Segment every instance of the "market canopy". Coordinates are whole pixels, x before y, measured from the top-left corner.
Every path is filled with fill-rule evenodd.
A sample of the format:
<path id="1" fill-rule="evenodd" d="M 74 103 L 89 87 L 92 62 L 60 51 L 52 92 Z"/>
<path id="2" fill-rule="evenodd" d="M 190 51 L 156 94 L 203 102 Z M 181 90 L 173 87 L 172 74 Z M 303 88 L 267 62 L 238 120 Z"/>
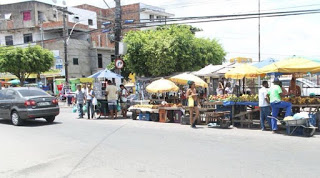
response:
<path id="1" fill-rule="evenodd" d="M 19 85 L 20 84 L 20 80 L 19 79 L 15 79 L 7 82 L 14 85 Z M 27 84 L 29 82 L 25 81 L 24 84 Z"/>
<path id="2" fill-rule="evenodd" d="M 228 72 L 225 75 L 226 78 L 238 79 L 249 78 L 258 78 L 256 77 L 261 76 L 265 74 L 259 74 L 258 68 L 248 64 L 242 64 L 244 65 L 240 65 L 232 69 Z"/>
<path id="3" fill-rule="evenodd" d="M 203 80 L 197 76 L 196 76 L 192 74 L 187 73 L 184 73 L 177 75 L 170 78 L 168 79 L 178 84 L 183 85 L 187 85 L 188 81 L 192 81 L 196 83 L 194 84 L 199 87 L 202 87 L 207 88 L 208 86 L 208 84 Z"/>
<path id="4" fill-rule="evenodd" d="M 268 58 L 268 59 L 263 60 L 260 62 L 254 63 L 252 66 L 259 68 L 262 68 L 266 66 L 274 63 L 280 61 L 272 58 Z"/>
<path id="5" fill-rule="evenodd" d="M 191 73 L 197 76 L 210 76 L 212 73 L 213 72 L 218 70 L 224 67 L 224 65 L 214 65 L 210 64 L 206 66 L 198 71 Z"/>
<path id="6" fill-rule="evenodd" d="M 107 69 L 103 70 L 102 70 L 88 77 L 89 78 L 112 78 L 119 79 L 123 78 L 122 76 L 111 71 Z"/>
<path id="7" fill-rule="evenodd" d="M 259 69 L 259 73 L 273 73 L 277 72 L 284 73 L 305 73 L 309 72 L 312 73 L 316 73 L 320 72 L 320 60 L 315 60 L 299 57 L 290 57 L 292 58 L 285 59 L 271 64 Z"/>
<path id="8" fill-rule="evenodd" d="M 166 79 L 161 78 L 161 79 L 154 81 L 146 87 L 147 92 L 152 93 L 162 93 L 174 91 L 178 91 L 179 89 L 179 87 L 175 85 L 176 84 L 171 81 Z"/>

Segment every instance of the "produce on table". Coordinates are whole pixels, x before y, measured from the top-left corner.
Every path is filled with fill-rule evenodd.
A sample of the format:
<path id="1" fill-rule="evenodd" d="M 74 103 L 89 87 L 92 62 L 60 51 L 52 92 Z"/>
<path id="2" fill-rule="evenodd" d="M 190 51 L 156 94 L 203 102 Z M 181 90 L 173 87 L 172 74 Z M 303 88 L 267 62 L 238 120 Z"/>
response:
<path id="1" fill-rule="evenodd" d="M 208 101 L 224 101 L 228 98 L 232 96 L 233 95 L 226 94 L 224 95 L 210 95 L 208 99 L 210 100 Z"/>
<path id="2" fill-rule="evenodd" d="M 295 105 L 299 105 L 314 104 L 320 104 L 320 98 L 312 97 L 285 97 L 281 99 L 284 101 L 289 102 Z"/>
<path id="3" fill-rule="evenodd" d="M 259 100 L 258 95 L 249 95 L 245 94 L 243 95 L 239 97 L 238 97 L 235 95 L 218 95 L 220 96 L 210 95 L 209 97 L 209 101 L 225 101 L 242 102 L 258 102 Z"/>

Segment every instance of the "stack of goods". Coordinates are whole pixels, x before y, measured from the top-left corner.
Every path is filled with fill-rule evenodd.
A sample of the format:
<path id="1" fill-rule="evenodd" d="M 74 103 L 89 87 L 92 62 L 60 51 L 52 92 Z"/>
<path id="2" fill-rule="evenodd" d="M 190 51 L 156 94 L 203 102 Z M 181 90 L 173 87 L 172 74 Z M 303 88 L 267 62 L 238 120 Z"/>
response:
<path id="1" fill-rule="evenodd" d="M 284 101 L 289 102 L 295 105 L 300 105 L 315 104 L 320 104 L 320 98 L 310 97 L 285 97 L 281 99 Z"/>
<path id="2" fill-rule="evenodd" d="M 210 102 L 223 101 L 224 101 L 228 98 L 234 95 L 224 94 L 226 95 L 210 95 L 208 99 L 209 99 Z"/>
<path id="3" fill-rule="evenodd" d="M 134 108 L 141 108 L 154 109 L 158 109 L 160 105 L 134 105 Z"/>
<path id="4" fill-rule="evenodd" d="M 237 96 L 233 95 L 227 98 L 226 101 L 239 102 L 258 102 L 259 100 L 259 99 L 258 95 L 249 95 L 245 94 L 239 97 L 235 97 Z"/>
<path id="5" fill-rule="evenodd" d="M 161 107 L 182 107 L 182 104 L 178 104 L 168 103 L 163 103 L 162 102 Z"/>

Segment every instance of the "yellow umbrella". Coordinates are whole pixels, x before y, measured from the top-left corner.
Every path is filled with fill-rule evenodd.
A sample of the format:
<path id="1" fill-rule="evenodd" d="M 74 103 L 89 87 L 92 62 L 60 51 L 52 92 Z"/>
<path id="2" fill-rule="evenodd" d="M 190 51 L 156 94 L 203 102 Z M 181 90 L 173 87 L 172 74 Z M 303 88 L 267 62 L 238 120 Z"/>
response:
<path id="1" fill-rule="evenodd" d="M 307 59 L 305 58 L 297 57 L 293 57 L 291 58 L 285 59 L 271 64 L 259 69 L 259 73 L 273 73 L 277 72 L 282 73 L 305 73 L 309 72 L 314 73 L 320 72 L 320 61 Z"/>
<path id="2" fill-rule="evenodd" d="M 177 75 L 170 78 L 169 80 L 170 80 L 178 84 L 185 85 L 189 82 L 187 81 L 191 81 L 195 82 L 195 85 L 199 87 L 202 87 L 207 88 L 208 86 L 208 84 L 203 80 L 197 76 L 193 75 L 194 74 L 183 73 L 178 75 Z"/>
<path id="3" fill-rule="evenodd" d="M 258 76 L 262 76 L 266 74 L 259 74 L 258 68 L 248 64 L 244 64 L 239 66 L 238 66 L 232 69 L 225 74 L 225 77 L 228 78 L 236 79 L 251 78 L 257 78 Z"/>
<path id="4" fill-rule="evenodd" d="M 179 87 L 174 84 L 174 83 L 169 80 L 168 80 L 161 78 L 161 79 L 154 81 L 146 87 L 147 92 L 152 93 L 161 93 L 173 91 L 178 91 L 179 89 Z"/>

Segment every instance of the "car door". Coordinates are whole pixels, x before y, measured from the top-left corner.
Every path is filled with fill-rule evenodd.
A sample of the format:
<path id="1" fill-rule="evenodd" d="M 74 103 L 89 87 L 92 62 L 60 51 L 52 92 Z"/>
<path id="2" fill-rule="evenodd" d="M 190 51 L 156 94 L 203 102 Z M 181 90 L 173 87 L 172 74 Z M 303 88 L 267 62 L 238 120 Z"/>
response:
<path id="1" fill-rule="evenodd" d="M 5 95 L 6 90 L 0 90 L 0 118 L 3 118 L 4 107 L 4 103 Z"/>
<path id="2" fill-rule="evenodd" d="M 11 115 L 10 117 L 11 112 L 11 108 L 15 103 L 18 96 L 16 92 L 16 91 L 8 89 L 5 94 L 5 96 L 3 102 L 3 108 L 2 117 L 6 119 L 10 119 Z"/>

